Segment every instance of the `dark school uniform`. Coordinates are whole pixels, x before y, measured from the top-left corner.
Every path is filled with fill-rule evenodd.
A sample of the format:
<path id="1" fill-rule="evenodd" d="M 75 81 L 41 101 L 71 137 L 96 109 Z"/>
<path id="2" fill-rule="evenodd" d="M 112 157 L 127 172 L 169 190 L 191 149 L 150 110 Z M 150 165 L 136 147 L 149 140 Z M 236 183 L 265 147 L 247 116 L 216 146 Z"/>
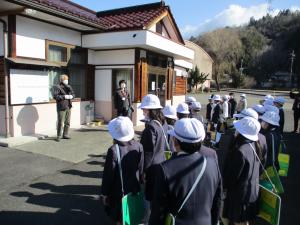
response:
<path id="1" fill-rule="evenodd" d="M 215 154 L 208 149 L 204 151 L 196 152 L 192 154 L 183 153 L 179 153 L 170 160 L 166 161 L 160 165 L 157 171 L 154 194 L 149 225 L 159 225 L 164 224 L 164 220 L 167 213 L 176 214 L 184 199 L 192 187 L 203 166 L 203 159 L 202 157 L 204 154 L 207 160 L 207 165 L 204 174 L 191 195 L 176 218 L 176 225 L 194 225 L 211 224 L 215 225 L 219 219 L 222 199 L 222 182 Z"/>
<path id="2" fill-rule="evenodd" d="M 160 126 L 154 120 L 150 120 L 147 124 L 143 132 L 142 133 L 140 142 L 143 146 L 144 152 L 144 169 L 146 176 L 145 192 L 145 196 L 148 201 L 151 201 L 152 195 L 152 191 L 153 189 L 156 166 L 166 160 L 164 151 L 167 150 L 167 146 L 165 138 L 162 130 Z M 167 134 L 168 128 L 168 124 L 164 123 L 163 127 L 165 134 Z"/>
<path id="3" fill-rule="evenodd" d="M 255 149 L 255 142 L 248 140 L 244 140 L 234 146 L 234 150 L 230 152 L 230 156 L 228 157 L 225 163 L 223 180 L 224 184 L 224 188 L 226 195 L 224 203 L 223 217 L 229 219 L 231 222 L 238 223 L 255 220 L 258 210 L 258 206 L 257 202 L 259 195 L 259 184 L 260 164 L 253 150 L 249 144 Z"/>
<path id="4" fill-rule="evenodd" d="M 105 163 L 103 175 L 101 191 L 103 195 L 108 197 L 109 205 L 105 207 L 107 214 L 115 221 L 121 221 L 121 205 L 122 193 L 121 182 L 118 165 L 116 145 L 112 145 L 108 150 Z M 132 140 L 128 142 L 118 142 L 120 153 L 122 172 L 124 188 L 124 195 L 130 193 L 136 193 L 140 191 L 140 186 L 141 180 L 143 173 L 143 165 L 144 161 L 143 148 L 141 144 L 136 141 Z"/>

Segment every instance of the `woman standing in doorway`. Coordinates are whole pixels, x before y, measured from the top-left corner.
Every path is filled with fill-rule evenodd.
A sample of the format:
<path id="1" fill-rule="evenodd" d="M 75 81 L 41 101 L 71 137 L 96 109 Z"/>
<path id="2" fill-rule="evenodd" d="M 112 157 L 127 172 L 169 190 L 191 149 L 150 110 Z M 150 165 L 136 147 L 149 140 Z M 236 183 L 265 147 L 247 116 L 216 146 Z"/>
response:
<path id="1" fill-rule="evenodd" d="M 117 111 L 117 116 L 124 116 L 131 117 L 131 114 L 133 111 L 131 104 L 131 100 L 130 95 L 127 89 L 126 88 L 126 82 L 125 80 L 121 80 L 120 82 L 119 80 L 119 87 L 116 92 L 115 94 L 114 101 L 115 108 Z"/>

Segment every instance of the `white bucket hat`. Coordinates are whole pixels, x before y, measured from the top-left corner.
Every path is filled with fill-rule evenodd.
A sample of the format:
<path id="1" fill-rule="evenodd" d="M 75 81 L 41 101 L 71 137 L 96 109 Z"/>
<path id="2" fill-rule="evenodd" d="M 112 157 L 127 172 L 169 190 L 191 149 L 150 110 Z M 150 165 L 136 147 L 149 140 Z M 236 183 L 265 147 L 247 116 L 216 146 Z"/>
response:
<path id="1" fill-rule="evenodd" d="M 257 141 L 258 139 L 258 134 L 260 130 L 261 126 L 259 122 L 255 119 L 250 117 L 246 117 L 242 119 L 237 121 L 234 121 L 234 126 L 237 131 L 243 136 L 248 139 L 253 141 Z"/>
<path id="2" fill-rule="evenodd" d="M 214 95 L 213 100 L 216 101 L 221 101 L 221 99 L 220 95 Z"/>
<path id="3" fill-rule="evenodd" d="M 251 108 L 254 110 L 258 113 L 261 114 L 265 113 L 265 107 L 262 105 L 258 104 L 256 105 L 255 105 Z"/>
<path id="4" fill-rule="evenodd" d="M 246 98 L 246 93 L 245 95 L 244 93 L 239 96 L 242 97 Z"/>
<path id="5" fill-rule="evenodd" d="M 263 104 L 265 106 L 269 105 L 270 106 L 274 105 L 273 104 L 273 102 L 274 100 L 270 98 L 266 100 L 265 100 Z"/>
<path id="6" fill-rule="evenodd" d="M 242 112 L 238 114 L 234 114 L 233 117 L 238 118 L 250 117 L 255 119 L 258 120 L 258 113 L 254 110 L 251 108 L 247 108 L 243 110 L 242 111 Z"/>
<path id="7" fill-rule="evenodd" d="M 196 110 L 201 110 L 202 107 L 200 102 L 192 102 L 191 109 Z"/>
<path id="8" fill-rule="evenodd" d="M 265 108 L 265 112 L 272 111 L 278 114 L 279 114 L 279 110 L 276 106 L 270 105 L 265 105 L 264 108 Z"/>
<path id="9" fill-rule="evenodd" d="M 265 112 L 261 117 L 260 115 L 260 119 L 266 122 L 275 126 L 279 126 L 279 121 L 280 119 L 279 114 L 273 111 L 269 111 Z"/>
<path id="10" fill-rule="evenodd" d="M 274 98 L 272 95 L 269 94 L 265 96 L 264 99 L 265 101 L 270 100 L 272 100 L 273 102 Z"/>
<path id="11" fill-rule="evenodd" d="M 187 103 L 189 103 L 196 102 L 196 98 L 192 96 L 186 96 L 185 101 Z"/>
<path id="12" fill-rule="evenodd" d="M 177 120 L 177 117 L 176 108 L 170 105 L 166 105 L 162 111 L 164 116 L 167 118 L 168 118 L 172 119 Z"/>
<path id="13" fill-rule="evenodd" d="M 126 142 L 132 140 L 134 137 L 134 133 L 133 124 L 131 120 L 127 117 L 120 116 L 114 119 L 109 122 L 108 127 L 109 132 L 113 138 L 114 139 L 122 142 Z"/>
<path id="14" fill-rule="evenodd" d="M 203 124 L 198 120 L 194 118 L 183 118 L 183 119 L 176 121 L 175 125 L 173 130 L 169 130 L 168 133 L 169 134 L 177 139 L 182 142 L 189 143 L 196 143 L 204 140 L 205 136 L 205 132 Z"/>
<path id="15" fill-rule="evenodd" d="M 280 96 L 281 97 L 276 97 L 274 100 L 274 102 L 278 103 L 282 105 L 284 105 L 286 101 L 286 99 L 285 98 Z"/>
<path id="16" fill-rule="evenodd" d="M 186 103 L 181 103 L 177 106 L 177 110 L 176 108 L 177 113 L 186 114 L 190 114 L 189 107 Z"/>
<path id="17" fill-rule="evenodd" d="M 159 98 L 156 95 L 150 94 L 147 95 L 143 97 L 145 98 L 143 98 L 140 106 L 138 107 L 141 109 L 159 109 L 163 108 L 160 103 L 160 102 Z"/>

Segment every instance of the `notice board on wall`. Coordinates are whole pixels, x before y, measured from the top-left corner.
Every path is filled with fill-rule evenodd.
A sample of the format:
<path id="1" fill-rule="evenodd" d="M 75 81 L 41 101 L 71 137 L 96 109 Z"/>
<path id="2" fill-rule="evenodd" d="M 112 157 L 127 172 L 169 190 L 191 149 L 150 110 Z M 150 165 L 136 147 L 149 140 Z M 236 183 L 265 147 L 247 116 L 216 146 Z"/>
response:
<path id="1" fill-rule="evenodd" d="M 30 70 L 10 69 L 10 88 L 11 104 L 23 104 L 40 103 L 49 101 L 49 80 L 47 71 Z"/>

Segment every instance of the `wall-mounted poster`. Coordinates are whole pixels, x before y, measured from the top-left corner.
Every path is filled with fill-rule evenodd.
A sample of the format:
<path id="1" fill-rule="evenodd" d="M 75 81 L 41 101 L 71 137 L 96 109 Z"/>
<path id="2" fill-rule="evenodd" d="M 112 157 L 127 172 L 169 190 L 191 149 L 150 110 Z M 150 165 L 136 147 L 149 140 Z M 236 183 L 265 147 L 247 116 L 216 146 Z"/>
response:
<path id="1" fill-rule="evenodd" d="M 28 70 L 10 69 L 10 84 L 11 104 L 23 104 L 40 103 L 49 101 L 49 80 L 47 71 Z"/>

